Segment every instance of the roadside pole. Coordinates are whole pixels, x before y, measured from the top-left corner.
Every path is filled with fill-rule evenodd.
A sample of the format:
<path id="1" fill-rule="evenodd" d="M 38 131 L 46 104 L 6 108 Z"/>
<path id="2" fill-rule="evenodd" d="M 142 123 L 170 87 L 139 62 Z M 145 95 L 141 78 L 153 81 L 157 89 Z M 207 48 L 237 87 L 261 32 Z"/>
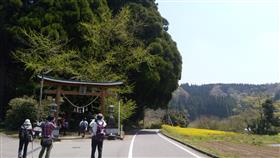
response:
<path id="1" fill-rule="evenodd" d="M 44 78 L 44 73 L 42 73 L 42 74 L 41 78 L 42 76 L 41 81 L 40 90 L 39 105 L 38 110 L 41 112 L 37 113 L 37 121 L 39 121 L 40 113 L 41 115 L 42 101 L 43 90 Z"/>
<path id="2" fill-rule="evenodd" d="M 121 137 L 121 132 L 120 119 L 120 99 L 118 99 L 118 129 L 119 133 L 118 133 Z"/>

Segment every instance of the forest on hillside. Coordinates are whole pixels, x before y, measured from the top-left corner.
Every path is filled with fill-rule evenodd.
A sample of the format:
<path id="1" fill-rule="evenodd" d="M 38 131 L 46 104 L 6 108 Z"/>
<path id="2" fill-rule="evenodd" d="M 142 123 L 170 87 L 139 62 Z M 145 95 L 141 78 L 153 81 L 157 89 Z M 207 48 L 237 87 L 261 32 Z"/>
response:
<path id="1" fill-rule="evenodd" d="M 174 93 L 168 107 L 170 118 L 174 117 L 174 114 L 178 115 L 179 114 L 184 116 L 180 118 L 185 118 L 189 121 L 186 123 L 177 122 L 183 119 L 175 119 L 175 123 L 182 126 L 190 126 L 198 128 L 203 128 L 220 130 L 244 132 L 244 129 L 257 134 L 277 134 L 280 130 L 280 86 L 279 82 L 274 84 L 264 84 L 260 85 L 246 84 L 216 84 L 196 85 L 182 84 Z M 172 119 L 171 119 L 167 120 L 169 124 Z"/>
<path id="2" fill-rule="evenodd" d="M 245 84 L 209 84 L 200 86 L 196 85 L 182 84 L 173 94 L 171 101 L 169 103 L 169 108 L 174 109 L 185 112 L 189 119 L 194 120 L 200 117 L 205 116 L 209 117 L 212 116 L 220 118 L 224 118 L 228 117 L 242 113 L 245 109 L 255 108 L 262 103 L 265 98 L 271 98 L 275 101 L 280 99 L 280 84 L 265 84 L 261 85 Z"/>

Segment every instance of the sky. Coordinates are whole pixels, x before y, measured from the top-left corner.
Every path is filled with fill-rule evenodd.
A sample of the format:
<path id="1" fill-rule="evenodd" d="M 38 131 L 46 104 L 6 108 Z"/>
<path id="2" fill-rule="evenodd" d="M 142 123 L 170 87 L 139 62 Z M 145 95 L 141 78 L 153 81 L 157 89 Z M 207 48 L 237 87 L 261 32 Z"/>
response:
<path id="1" fill-rule="evenodd" d="M 182 67 L 182 76 L 179 83 L 199 84 L 220 83 L 242 83 L 259 84 L 280 82 L 280 60 L 279 41 L 280 33 L 279 31 L 280 1 L 276 0 L 156 0 L 160 14 L 169 21 L 169 33 L 177 44 L 178 49 L 182 57 L 183 64 Z"/>

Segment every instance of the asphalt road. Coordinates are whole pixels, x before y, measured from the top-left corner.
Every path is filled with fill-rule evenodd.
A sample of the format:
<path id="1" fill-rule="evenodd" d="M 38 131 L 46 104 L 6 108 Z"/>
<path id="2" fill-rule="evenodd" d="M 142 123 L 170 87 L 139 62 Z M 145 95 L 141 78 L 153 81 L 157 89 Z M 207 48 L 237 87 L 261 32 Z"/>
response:
<path id="1" fill-rule="evenodd" d="M 158 133 L 157 130 L 141 130 L 136 134 L 126 135 L 124 140 L 104 140 L 103 151 L 103 158 L 184 158 L 207 158 L 207 156 L 197 152 Z M 63 140 L 59 142 L 55 142 L 51 154 L 51 158 L 89 158 L 91 151 L 91 139 L 74 139 L 72 140 Z M 0 135 L 0 158 L 17 158 L 18 139 L 8 137 L 4 135 Z M 38 157 L 40 149 L 39 142 L 34 142 L 32 151 L 32 143 L 29 144 L 28 155 L 29 158 Z"/>

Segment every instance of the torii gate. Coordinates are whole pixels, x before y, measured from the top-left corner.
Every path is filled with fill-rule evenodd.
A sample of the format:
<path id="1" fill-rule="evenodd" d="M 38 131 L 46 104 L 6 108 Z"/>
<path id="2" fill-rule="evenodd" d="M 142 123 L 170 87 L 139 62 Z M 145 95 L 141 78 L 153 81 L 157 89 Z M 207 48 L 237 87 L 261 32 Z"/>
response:
<path id="1" fill-rule="evenodd" d="M 108 96 L 113 95 L 107 92 L 107 89 L 112 88 L 119 86 L 123 84 L 123 82 L 99 82 L 85 81 L 65 80 L 61 80 L 50 77 L 42 76 L 38 76 L 41 80 L 42 87 L 43 87 L 43 83 L 47 85 L 56 86 L 57 86 L 57 90 L 45 90 L 44 93 L 47 94 L 54 94 L 56 95 L 55 100 L 56 105 L 57 103 L 57 111 L 55 115 L 57 117 L 60 110 L 60 106 L 61 94 L 68 95 L 81 95 L 92 96 L 96 96 L 100 97 L 100 106 L 101 106 L 100 110 L 104 115 L 104 100 L 106 96 Z M 79 91 L 74 91 L 76 90 L 71 91 L 67 90 L 63 90 L 63 87 L 79 87 Z M 93 89 L 91 88 L 95 88 L 98 90 L 94 91 L 88 91 L 88 89 Z"/>

